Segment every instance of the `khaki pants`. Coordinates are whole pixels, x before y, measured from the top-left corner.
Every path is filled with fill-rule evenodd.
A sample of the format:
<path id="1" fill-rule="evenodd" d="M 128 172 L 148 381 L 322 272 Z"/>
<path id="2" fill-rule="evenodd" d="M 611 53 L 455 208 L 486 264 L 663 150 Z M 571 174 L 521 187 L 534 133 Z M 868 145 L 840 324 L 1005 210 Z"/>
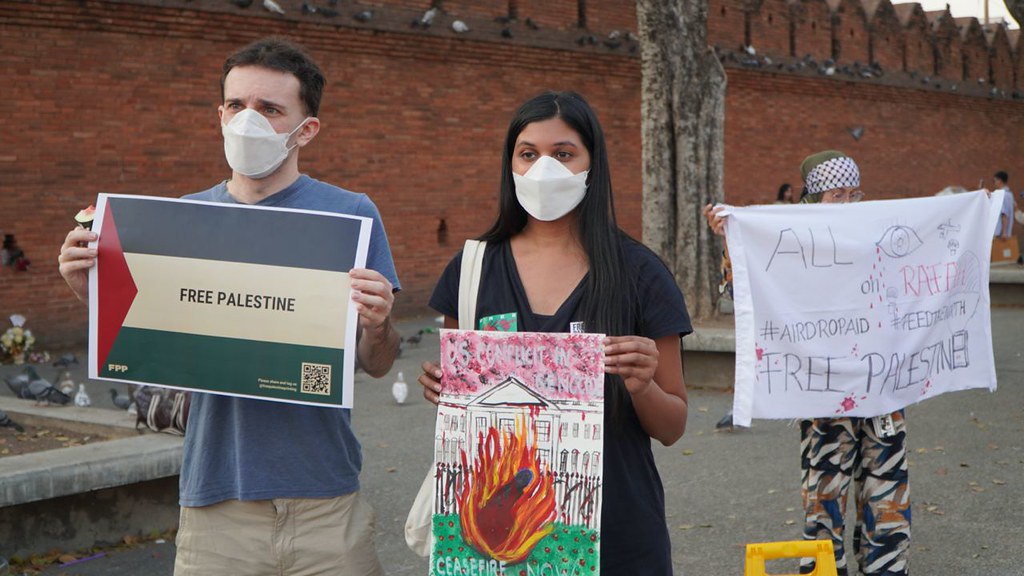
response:
<path id="1" fill-rule="evenodd" d="M 378 560 L 374 543 L 375 521 L 373 509 L 358 492 L 336 498 L 324 499 L 280 499 L 257 501 L 232 500 L 201 508 L 181 507 L 174 576 L 382 576 L 383 572 Z"/>

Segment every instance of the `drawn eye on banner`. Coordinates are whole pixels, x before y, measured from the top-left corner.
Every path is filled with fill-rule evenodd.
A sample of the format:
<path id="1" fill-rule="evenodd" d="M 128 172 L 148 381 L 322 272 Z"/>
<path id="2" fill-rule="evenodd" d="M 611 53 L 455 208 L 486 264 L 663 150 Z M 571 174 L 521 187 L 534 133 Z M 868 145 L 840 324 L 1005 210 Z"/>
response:
<path id="1" fill-rule="evenodd" d="M 726 234 L 733 265 L 736 327 L 736 390 L 733 419 L 748 426 L 751 418 L 798 418 L 881 415 L 945 392 L 974 388 L 995 388 L 988 287 L 988 258 L 1001 195 L 980 192 L 950 196 L 837 205 L 759 206 L 727 209 Z"/>

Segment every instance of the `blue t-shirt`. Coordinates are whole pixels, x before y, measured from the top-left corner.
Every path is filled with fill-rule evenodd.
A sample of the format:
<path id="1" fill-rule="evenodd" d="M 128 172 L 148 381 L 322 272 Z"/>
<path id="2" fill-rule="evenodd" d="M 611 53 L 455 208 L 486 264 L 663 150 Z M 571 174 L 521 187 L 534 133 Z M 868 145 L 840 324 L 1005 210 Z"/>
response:
<path id="1" fill-rule="evenodd" d="M 362 458 L 360 445 L 351 428 L 351 410 L 298 405 L 210 394 L 194 393 L 192 399 L 184 445 L 184 456 L 180 478 L 180 505 L 194 507 L 210 505 L 229 499 L 258 500 L 277 498 L 330 498 L 358 491 Z M 386 234 L 377 208 L 366 195 L 350 192 L 303 175 L 289 187 L 261 201 L 256 205 L 301 209 L 368 217 L 373 219 L 366 266 L 381 273 L 400 290 Z M 187 196 L 184 199 L 231 203 L 238 203 L 227 191 L 226 182 L 205 191 Z"/>

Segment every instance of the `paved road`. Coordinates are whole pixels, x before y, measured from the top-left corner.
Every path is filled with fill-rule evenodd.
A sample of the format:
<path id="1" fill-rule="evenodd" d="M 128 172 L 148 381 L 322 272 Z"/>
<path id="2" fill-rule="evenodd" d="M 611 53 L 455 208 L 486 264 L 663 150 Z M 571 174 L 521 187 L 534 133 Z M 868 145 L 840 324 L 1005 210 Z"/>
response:
<path id="1" fill-rule="evenodd" d="M 1024 360 L 1020 345 L 1024 324 L 1024 309 L 997 309 L 992 317 L 999 382 L 999 392 L 972 391 L 949 394 L 908 409 L 914 527 L 911 562 L 914 574 L 932 576 L 1024 576 Z M 798 454 L 798 430 L 782 421 L 757 421 L 751 430 L 727 433 L 713 432 L 714 423 L 731 404 L 731 395 L 690 383 L 691 416 L 685 438 L 673 447 L 657 447 L 655 453 L 664 482 L 676 573 L 693 576 L 742 575 L 745 543 L 797 539 L 800 533 Z M 426 561 L 413 555 L 403 544 L 404 517 L 431 459 L 433 412 L 416 392 L 413 382 L 420 360 L 437 356 L 436 334 L 405 353 L 394 369 L 403 371 L 410 386 L 410 402 L 397 406 L 390 394 L 393 375 L 378 381 L 360 380 L 357 384 L 354 424 L 363 443 L 366 463 L 362 476 L 364 489 L 378 512 L 378 550 L 388 576 L 421 576 L 427 573 Z M 173 544 L 166 543 L 107 553 L 105 557 L 65 568 L 51 567 L 43 575 L 88 576 L 171 575 Z M 431 324 L 430 319 L 402 324 L 406 335 Z M 772 567 L 776 572 L 794 569 L 783 562 Z"/>

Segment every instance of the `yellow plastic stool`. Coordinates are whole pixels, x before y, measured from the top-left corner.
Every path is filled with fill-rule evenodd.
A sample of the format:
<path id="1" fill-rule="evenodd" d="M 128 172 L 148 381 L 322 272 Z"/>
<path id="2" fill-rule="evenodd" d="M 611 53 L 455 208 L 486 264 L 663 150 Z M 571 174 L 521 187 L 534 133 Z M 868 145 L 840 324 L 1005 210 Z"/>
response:
<path id="1" fill-rule="evenodd" d="M 815 557 L 815 568 L 811 575 L 816 576 L 837 576 L 837 571 L 832 543 L 830 540 L 815 540 L 813 541 L 796 541 L 748 544 L 746 550 L 745 576 L 767 576 L 765 569 L 765 561 L 786 558 L 794 558 Z"/>

